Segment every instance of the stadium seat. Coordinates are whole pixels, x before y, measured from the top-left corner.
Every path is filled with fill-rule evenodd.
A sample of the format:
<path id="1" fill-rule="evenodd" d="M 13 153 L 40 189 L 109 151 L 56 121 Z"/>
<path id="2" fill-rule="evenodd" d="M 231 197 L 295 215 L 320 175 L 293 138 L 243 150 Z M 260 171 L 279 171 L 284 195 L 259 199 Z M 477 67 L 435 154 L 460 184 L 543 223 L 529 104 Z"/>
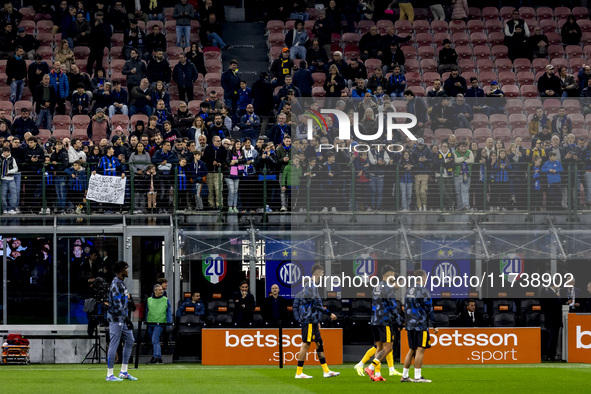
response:
<path id="1" fill-rule="evenodd" d="M 499 14 L 502 20 L 507 20 L 511 18 L 514 7 L 506 6 L 500 8 Z"/>
<path id="2" fill-rule="evenodd" d="M 354 33 L 344 33 L 342 37 L 343 45 L 347 46 L 348 45 L 358 45 L 359 39 L 360 41 L 360 37 L 358 34 Z"/>
<path id="3" fill-rule="evenodd" d="M 564 57 L 564 49 L 562 45 L 549 45 L 548 48 L 548 53 L 551 58 Z"/>
<path id="4" fill-rule="evenodd" d="M 574 15 L 577 20 L 582 19 L 587 19 L 589 15 L 589 11 L 587 7 L 574 7 L 572 10 L 572 14 Z"/>
<path id="5" fill-rule="evenodd" d="M 424 129 L 423 137 L 425 141 L 425 143 L 429 145 L 433 143 L 434 137 L 432 130 L 428 129 Z"/>
<path id="6" fill-rule="evenodd" d="M 375 71 L 375 69 L 383 67 L 382 66 L 382 61 L 378 59 L 367 59 L 365 62 L 366 70 L 367 68 L 367 73 L 368 75 L 372 75 Z"/>
<path id="7" fill-rule="evenodd" d="M 567 58 L 571 58 L 578 57 L 582 57 L 583 54 L 582 49 L 579 45 L 567 45 L 565 49 Z"/>
<path id="8" fill-rule="evenodd" d="M 543 72 L 545 72 L 545 68 L 549 63 L 547 59 L 543 58 L 539 59 L 534 59 L 532 63 L 532 66 L 534 70 L 534 73 Z"/>
<path id="9" fill-rule="evenodd" d="M 468 17 L 470 20 L 468 21 L 468 25 L 471 20 L 481 20 L 482 18 L 482 11 L 479 9 L 481 8 L 473 7 L 469 7 L 468 16 Z"/>
<path id="10" fill-rule="evenodd" d="M 491 45 L 502 45 L 504 41 L 504 33 L 500 32 L 492 32 L 494 33 L 489 33 L 488 38 L 488 43 Z"/>
<path id="11" fill-rule="evenodd" d="M 464 139 L 471 140 L 472 140 L 473 134 L 471 129 L 465 128 L 457 128 L 454 133 L 458 140 Z"/>
<path id="12" fill-rule="evenodd" d="M 555 32 L 556 30 L 556 22 L 552 19 L 545 19 L 539 21 L 539 25 L 543 32 Z"/>
<path id="13" fill-rule="evenodd" d="M 583 129 L 585 126 L 585 119 L 583 115 L 579 113 L 574 113 L 576 114 L 569 114 L 568 116 L 571 120 L 573 129 Z"/>
<path id="14" fill-rule="evenodd" d="M 360 52 L 357 45 L 347 45 L 344 50 L 343 53 L 345 58 L 349 60 L 349 59 L 358 58 L 360 57 Z"/>
<path id="15" fill-rule="evenodd" d="M 527 127 L 527 118 L 524 114 L 520 113 L 516 113 L 514 114 L 510 114 L 508 118 L 508 124 L 512 129 L 519 128 L 523 128 Z"/>
<path id="16" fill-rule="evenodd" d="M 530 85 L 534 84 L 534 76 L 532 72 L 528 71 L 522 71 L 517 73 L 517 81 L 518 81 L 520 85 Z"/>
<path id="17" fill-rule="evenodd" d="M 531 138 L 531 134 L 530 136 L 529 131 L 527 128 L 514 128 L 512 132 L 514 140 L 516 138 L 521 138 L 524 143 L 526 142 L 530 142 Z"/>
<path id="18" fill-rule="evenodd" d="M 560 45 L 562 41 L 562 37 L 557 33 L 553 31 L 545 34 L 547 36 L 549 43 L 549 45 Z"/>
<path id="19" fill-rule="evenodd" d="M 417 33 L 415 37 L 415 41 L 419 46 L 420 49 L 422 47 L 420 46 L 431 45 L 433 41 L 433 37 L 432 34 L 428 33 Z"/>
<path id="20" fill-rule="evenodd" d="M 409 86 L 411 87 L 407 87 L 418 97 L 425 97 L 426 95 L 425 89 L 421 86 Z"/>
<path id="21" fill-rule="evenodd" d="M 144 124 L 147 125 L 148 123 L 148 118 L 146 115 L 142 114 L 134 114 L 130 119 L 131 127 L 132 131 L 139 120 L 145 121 L 144 122 Z"/>
<path id="22" fill-rule="evenodd" d="M 503 114 L 491 114 L 489 118 L 489 123 L 493 129 L 499 128 L 503 128 L 507 127 L 507 116 Z"/>
<path id="23" fill-rule="evenodd" d="M 493 318 L 493 323 L 494 327 L 515 327 L 515 314 L 511 312 L 509 313 L 505 313 L 495 314 Z"/>
<path id="24" fill-rule="evenodd" d="M 315 21 L 311 19 L 304 22 L 304 28 L 308 33 L 308 34 L 312 33 L 312 31 Z M 286 24 L 286 28 L 287 30 L 287 26 Z M 289 30 L 291 30 L 290 28 Z"/>
<path id="25" fill-rule="evenodd" d="M 380 34 L 386 34 L 388 28 L 394 25 L 396 29 L 398 35 L 405 35 L 411 33 L 412 29 L 411 23 L 406 20 L 400 21 L 400 20 L 393 24 L 392 20 L 379 20 L 376 22 L 376 26 L 379 30 Z"/>
<path id="26" fill-rule="evenodd" d="M 279 20 L 269 20 L 267 23 L 266 28 L 269 33 L 281 33 L 284 31 L 285 25 L 283 21 Z"/>
<path id="27" fill-rule="evenodd" d="M 517 73 L 525 71 L 530 71 L 531 69 L 531 61 L 528 59 L 519 58 L 514 60 L 513 65 Z"/>
<path id="28" fill-rule="evenodd" d="M 474 56 L 477 60 L 480 59 L 490 59 L 491 53 L 491 51 L 487 45 L 476 45 L 478 46 L 474 46 Z"/>
<path id="29" fill-rule="evenodd" d="M 480 72 L 480 81 L 483 85 L 484 86 L 489 86 L 490 84 L 493 80 L 497 80 L 498 78 L 497 74 L 494 72 L 486 72 L 482 71 L 484 72 Z"/>
<path id="30" fill-rule="evenodd" d="M 491 33 L 495 33 L 502 32 L 503 28 L 503 24 L 497 19 L 491 19 L 485 21 L 485 26 L 489 34 Z"/>
<path id="31" fill-rule="evenodd" d="M 127 115 L 119 114 L 115 114 L 111 119 L 111 124 L 113 128 L 120 126 L 124 129 L 122 130 L 128 130 L 129 126 L 129 118 Z"/>
<path id="32" fill-rule="evenodd" d="M 473 45 L 486 45 L 488 42 L 488 38 L 486 34 L 481 32 L 472 32 L 469 37 L 472 44 Z"/>
<path id="33" fill-rule="evenodd" d="M 531 19 L 536 17 L 536 12 L 534 8 L 530 7 L 521 7 L 520 6 L 519 11 L 521 18 L 526 19 Z"/>
<path id="34" fill-rule="evenodd" d="M 15 114 L 20 115 L 22 108 L 27 108 L 31 113 L 33 109 L 33 107 L 31 101 L 25 100 L 19 100 L 14 104 L 14 108 Z"/>
<path id="35" fill-rule="evenodd" d="M 432 46 L 428 45 L 424 45 L 426 46 L 419 46 L 418 50 L 418 54 L 421 59 L 434 59 L 435 57 L 435 50 Z"/>
<path id="36" fill-rule="evenodd" d="M 71 124 L 71 118 L 67 115 L 54 115 L 52 121 L 53 125 L 55 129 L 69 129 Z"/>
<path id="37" fill-rule="evenodd" d="M 463 46 L 456 46 L 455 49 L 459 59 L 471 59 L 473 55 L 472 49 L 470 46 L 466 45 L 461 45 Z"/>
<path id="38" fill-rule="evenodd" d="M 471 34 L 480 33 L 484 33 L 485 27 L 484 23 L 482 20 L 476 19 L 470 19 L 467 24 L 467 27 Z"/>
<path id="39" fill-rule="evenodd" d="M 581 128 L 573 128 L 572 130 L 572 134 L 574 134 L 576 138 L 582 138 L 586 140 L 588 140 L 589 136 L 589 133 L 587 129 Z"/>
<path id="40" fill-rule="evenodd" d="M 164 25 L 164 28 L 163 33 L 167 35 L 170 34 L 176 34 L 176 21 L 172 19 L 167 19 Z"/>
<path id="41" fill-rule="evenodd" d="M 419 70 L 420 68 L 420 64 L 418 60 L 414 59 L 406 59 L 405 62 L 405 68 L 408 70 Z"/>
<path id="42" fill-rule="evenodd" d="M 463 32 L 459 32 L 457 33 L 453 33 L 452 36 L 451 40 L 457 48 L 458 45 L 464 46 L 469 44 L 471 40 L 471 38 L 467 33 Z M 483 42 L 486 43 L 486 40 Z"/>
<path id="43" fill-rule="evenodd" d="M 402 46 L 401 48 L 404 55 L 406 59 L 415 59 L 417 56 L 418 52 L 416 48 L 412 46 Z"/>
<path id="44" fill-rule="evenodd" d="M 512 64 L 510 60 L 508 59 L 496 59 L 494 62 L 496 70 L 499 72 L 509 71 L 512 70 Z"/>
<path id="45" fill-rule="evenodd" d="M 489 125 L 489 120 L 486 114 L 475 113 L 471 122 L 471 126 L 475 129 L 488 127 L 487 126 Z"/>
<path id="46" fill-rule="evenodd" d="M 424 73 L 423 74 L 423 82 L 424 82 L 426 86 L 432 87 L 434 81 L 441 78 L 438 72 L 426 72 Z M 420 74 L 419 77 L 420 79 Z"/>
<path id="47" fill-rule="evenodd" d="M 415 19 L 412 25 L 413 29 L 417 35 L 423 33 L 428 33 L 430 29 L 430 26 L 428 21 L 424 20 L 417 20 Z"/>
<path id="48" fill-rule="evenodd" d="M 466 31 L 466 23 L 462 20 L 451 20 L 449 23 L 449 27 L 452 33 L 452 34 L 463 33 Z"/>
<path id="49" fill-rule="evenodd" d="M 446 39 L 451 39 L 450 35 L 446 32 L 442 32 L 444 33 L 436 33 L 435 32 L 433 41 L 438 47 L 443 45 L 442 42 Z"/>
<path id="50" fill-rule="evenodd" d="M 268 37 L 267 41 L 270 47 L 273 46 L 283 46 L 285 42 L 285 35 L 281 33 L 270 33 Z"/>
<path id="51" fill-rule="evenodd" d="M 540 7 L 536 9 L 536 13 L 537 17 L 539 20 L 546 19 L 552 19 L 554 15 L 552 8 L 548 7 Z"/>
<path id="52" fill-rule="evenodd" d="M 567 7 L 557 7 L 555 8 L 554 9 L 554 16 L 557 20 L 561 19 L 565 19 L 571 14 L 571 10 Z"/>
<path id="53" fill-rule="evenodd" d="M 526 99 L 524 103 L 524 108 L 527 115 L 530 115 L 536 112 L 536 108 L 543 106 L 540 100 L 538 99 Z"/>
<path id="54" fill-rule="evenodd" d="M 72 132 L 71 137 L 72 139 L 77 138 L 83 141 L 85 141 L 89 140 L 87 130 L 86 128 L 82 129 L 77 129 L 75 128 Z"/>
<path id="55" fill-rule="evenodd" d="M 522 85 L 520 90 L 523 97 L 530 98 L 537 97 L 538 95 L 538 91 L 536 86 L 532 85 Z"/>
<path id="56" fill-rule="evenodd" d="M 523 104 L 521 100 L 519 99 L 508 99 L 505 107 L 509 115 L 518 114 L 522 113 L 523 111 Z"/>
<path id="57" fill-rule="evenodd" d="M 322 87 L 326 79 L 326 77 L 325 73 L 320 72 L 316 72 L 311 74 L 314 81 L 314 86 L 318 87 Z"/>
<path id="58" fill-rule="evenodd" d="M 453 134 L 452 130 L 445 128 L 441 128 L 434 131 L 434 138 L 438 141 L 442 141 L 447 138 L 451 135 Z"/>
<path id="59" fill-rule="evenodd" d="M 435 20 L 431 22 L 431 28 L 434 34 L 435 33 L 446 33 L 448 30 L 448 24 L 446 21 L 440 20 Z"/>
<path id="60" fill-rule="evenodd" d="M 568 114 L 575 113 L 579 113 L 580 111 L 580 105 L 579 100 L 575 99 L 567 99 L 563 101 L 563 106 L 564 106 L 567 113 Z"/>
<path id="61" fill-rule="evenodd" d="M 498 8 L 494 7 L 484 7 L 482 10 L 482 17 L 485 21 L 492 20 L 496 19 L 497 21 L 499 18 L 499 13 Z"/>
<path id="62" fill-rule="evenodd" d="M 312 97 L 325 97 L 325 93 L 326 93 L 323 88 L 324 87 L 313 87 L 312 90 Z"/>
<path id="63" fill-rule="evenodd" d="M 57 128 L 53 130 L 52 136 L 59 140 L 66 138 L 70 138 L 71 136 L 71 134 L 70 129 L 59 129 Z"/>
<path id="64" fill-rule="evenodd" d="M 503 71 L 499 73 L 498 77 L 498 81 L 503 85 L 515 84 L 516 80 L 515 72 L 511 71 Z"/>
<path id="65" fill-rule="evenodd" d="M 221 61 L 221 52 L 220 48 L 212 46 L 211 47 L 207 47 L 203 48 L 204 59 L 211 60 L 216 60 Z"/>
<path id="66" fill-rule="evenodd" d="M 543 101 L 543 105 L 544 109 L 545 110 L 547 115 L 553 113 L 557 113 L 558 109 L 561 105 L 561 104 L 560 100 L 548 98 Z"/>
<path id="67" fill-rule="evenodd" d="M 576 75 L 580 69 L 585 63 L 586 65 L 586 61 L 585 59 L 581 57 L 582 58 L 570 58 L 568 62 L 568 66 L 572 71 L 572 73 Z"/>
<path id="68" fill-rule="evenodd" d="M 222 65 L 220 61 L 216 60 L 205 60 L 205 66 L 208 73 L 220 73 L 221 75 L 222 69 Z"/>
<path id="69" fill-rule="evenodd" d="M 86 129 L 88 126 L 90 122 L 90 117 L 87 115 L 74 115 L 72 118 L 72 123 L 73 129 Z"/>
<path id="70" fill-rule="evenodd" d="M 514 98 L 519 97 L 520 93 L 520 91 L 518 87 L 513 85 L 506 85 L 508 86 L 503 86 L 501 89 L 503 92 L 506 98 Z"/>
<path id="71" fill-rule="evenodd" d="M 50 130 L 44 129 L 39 129 L 39 133 L 36 137 L 42 140 L 43 145 L 52 135 Z"/>
<path id="72" fill-rule="evenodd" d="M 492 47 L 492 54 L 495 58 L 496 59 L 503 58 L 507 58 L 508 54 L 508 49 L 506 46 L 502 45 L 496 45 Z"/>
<path id="73" fill-rule="evenodd" d="M 506 144 L 510 142 L 512 137 L 511 130 L 507 128 L 495 128 L 493 134 L 495 139 L 499 139 L 506 143 Z"/>
<path id="74" fill-rule="evenodd" d="M 477 64 L 471 59 L 459 59 L 458 64 L 459 67 L 462 72 L 472 72 L 477 69 Z M 483 69 L 482 67 L 478 67 L 478 69 Z M 492 66 L 492 61 L 491 64 Z"/>
<path id="75" fill-rule="evenodd" d="M 474 130 L 474 140 L 479 143 L 483 143 L 487 140 L 486 139 L 492 136 L 492 131 L 488 128 L 479 128 Z"/>
<path id="76" fill-rule="evenodd" d="M 561 58 L 554 58 L 551 60 L 551 64 L 555 67 L 555 71 L 558 75 L 558 70 L 560 67 L 564 67 L 568 68 L 568 63 L 567 59 Z"/>
<path id="77" fill-rule="evenodd" d="M 433 59 L 424 59 L 420 61 L 422 71 L 425 72 L 436 72 L 437 70 L 437 62 Z"/>
<path id="78" fill-rule="evenodd" d="M 407 83 L 410 86 L 416 85 L 420 85 L 423 81 L 421 77 L 421 74 L 417 72 L 407 72 L 405 75 Z M 424 73 L 427 74 L 434 74 L 432 73 Z M 426 81 L 424 83 L 428 84 Z"/>

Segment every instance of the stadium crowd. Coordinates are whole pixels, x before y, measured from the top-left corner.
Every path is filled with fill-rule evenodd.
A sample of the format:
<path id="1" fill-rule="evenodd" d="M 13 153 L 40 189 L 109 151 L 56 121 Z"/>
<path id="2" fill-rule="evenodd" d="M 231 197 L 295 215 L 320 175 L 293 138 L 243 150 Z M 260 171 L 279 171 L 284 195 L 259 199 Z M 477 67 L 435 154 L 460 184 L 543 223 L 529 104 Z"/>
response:
<path id="1" fill-rule="evenodd" d="M 0 111 L 0 143 L 2 147 L 2 213 L 36 212 L 43 192 L 57 212 L 81 211 L 90 173 L 133 178 L 135 211 L 170 211 L 172 204 L 171 187 L 177 193 L 179 210 L 227 209 L 231 212 L 261 210 L 303 210 L 306 206 L 304 188 L 320 194 L 329 188 L 335 192 L 315 199 L 312 210 L 381 210 L 395 207 L 393 196 L 400 196 L 400 209 L 484 209 L 526 209 L 563 209 L 579 198 L 580 183 L 584 190 L 583 204 L 591 208 L 591 153 L 584 115 L 591 113 L 590 67 L 576 58 L 587 38 L 588 12 L 577 7 L 544 15 L 542 9 L 475 9 L 458 0 L 446 11 L 452 16 L 448 25 L 441 5 L 432 5 L 432 23 L 408 1 L 388 4 L 369 1 L 339 4 L 333 0 L 318 9 L 282 1 L 269 4 L 266 15 L 250 14 L 249 18 L 267 20 L 271 65 L 251 86 L 239 75 L 237 58 L 222 71 L 221 52 L 231 48 L 222 38 L 223 7 L 220 2 L 182 0 L 175 4 L 158 1 L 101 1 L 92 4 L 42 1 L 18 11 L 7 1 L 0 14 L 1 48 L 9 91 Z M 306 139 L 309 112 L 332 106 L 348 113 L 352 123 L 359 113 L 359 131 L 365 135 L 377 131 L 381 112 L 406 111 L 417 116 L 416 142 L 395 135 L 391 142 L 405 146 L 399 153 L 373 147 L 365 153 L 356 140 L 339 141 L 337 117 L 327 117 L 326 124 L 315 127 L 312 140 Z M 320 149 L 323 143 L 341 147 L 336 153 Z M 358 198 L 353 199 L 348 183 L 354 183 Z M 262 198 L 262 182 L 266 183 L 267 197 Z M 112 206 L 91 207 L 110 212 Z"/>

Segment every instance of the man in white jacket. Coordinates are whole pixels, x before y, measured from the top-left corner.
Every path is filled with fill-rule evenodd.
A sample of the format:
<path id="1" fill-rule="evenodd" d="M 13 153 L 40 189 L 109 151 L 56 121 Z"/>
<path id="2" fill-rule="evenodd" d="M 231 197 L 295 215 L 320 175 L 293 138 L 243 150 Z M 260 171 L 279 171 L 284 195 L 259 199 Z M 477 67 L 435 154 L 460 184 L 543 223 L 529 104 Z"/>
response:
<path id="1" fill-rule="evenodd" d="M 0 175 L 2 190 L 2 204 L 3 214 L 16 214 L 17 195 L 16 184 L 14 177 L 14 174 L 18 173 L 18 167 L 15 160 L 11 155 L 10 147 L 2 147 L 2 154 L 0 158 Z"/>

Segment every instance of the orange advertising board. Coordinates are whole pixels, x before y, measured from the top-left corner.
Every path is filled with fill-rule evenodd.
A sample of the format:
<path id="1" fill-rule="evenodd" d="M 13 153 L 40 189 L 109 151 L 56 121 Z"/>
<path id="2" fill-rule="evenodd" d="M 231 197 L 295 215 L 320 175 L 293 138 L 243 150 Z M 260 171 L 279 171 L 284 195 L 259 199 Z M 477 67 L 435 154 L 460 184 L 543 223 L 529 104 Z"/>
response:
<path id="1" fill-rule="evenodd" d="M 540 327 L 536 328 L 440 328 L 437 335 L 431 328 L 430 333 L 431 347 L 425 353 L 424 364 L 510 364 L 541 363 L 541 348 Z M 408 344 L 407 333 L 405 329 L 401 333 L 401 359 L 404 359 L 408 351 Z"/>
<path id="2" fill-rule="evenodd" d="M 591 363 L 591 314 L 568 314 L 568 362 L 585 363 Z"/>
<path id="3" fill-rule="evenodd" d="M 275 365 L 279 363 L 279 354 L 278 329 L 202 329 L 202 365 Z M 342 364 L 343 358 L 343 338 L 342 329 L 321 328 L 321 332 L 327 361 L 331 364 Z M 283 329 L 282 337 L 284 365 L 297 365 L 297 357 L 301 344 L 301 329 Z M 316 345 L 312 343 L 306 357 L 306 363 L 309 365 L 317 363 Z"/>

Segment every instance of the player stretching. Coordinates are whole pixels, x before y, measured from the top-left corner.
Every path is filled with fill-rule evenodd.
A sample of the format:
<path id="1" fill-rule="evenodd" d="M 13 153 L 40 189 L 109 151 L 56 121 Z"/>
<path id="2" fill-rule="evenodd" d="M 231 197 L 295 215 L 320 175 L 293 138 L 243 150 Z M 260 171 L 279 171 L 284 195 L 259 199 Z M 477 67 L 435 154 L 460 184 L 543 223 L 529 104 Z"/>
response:
<path id="1" fill-rule="evenodd" d="M 330 315 L 331 320 L 336 320 L 336 316 L 323 307 L 322 302 L 318 290 L 324 271 L 323 265 L 315 264 L 312 268 L 312 280 L 315 282 L 310 284 L 297 294 L 293 307 L 294 317 L 301 324 L 302 330 L 302 343 L 300 351 L 298 355 L 298 364 L 295 379 L 309 379 L 313 377 L 303 373 L 303 367 L 311 342 L 314 341 L 317 347 L 316 352 L 324 373 L 325 378 L 340 376 L 339 372 L 330 371 L 326 363 L 321 335 L 319 327 L 320 318 L 322 314 Z"/>
<path id="2" fill-rule="evenodd" d="M 392 345 L 393 339 L 392 330 L 398 331 L 398 327 L 402 324 L 402 318 L 398 313 L 395 298 L 395 289 L 392 281 L 395 275 L 394 270 L 389 264 L 382 268 L 382 280 L 373 291 L 372 298 L 372 312 L 371 323 L 374 340 L 376 344 L 376 351 L 374 359 L 372 363 L 373 369 L 369 367 L 365 368 L 365 371 L 373 381 L 386 381 L 381 375 L 381 363 L 392 350 Z"/>
<path id="3" fill-rule="evenodd" d="M 436 327 L 431 295 L 428 289 L 424 287 L 426 284 L 427 276 L 425 270 L 417 270 L 414 275 L 422 280 L 417 280 L 417 286 L 408 289 L 406 294 L 404 310 L 408 337 L 409 351 L 406 356 L 404 363 L 403 374 L 400 382 L 430 383 L 431 380 L 426 379 L 422 376 L 421 371 L 425 349 L 430 348 L 429 327 L 430 320 L 436 334 L 439 328 Z M 415 375 L 415 380 L 409 378 L 409 368 L 414 357 Z"/>

